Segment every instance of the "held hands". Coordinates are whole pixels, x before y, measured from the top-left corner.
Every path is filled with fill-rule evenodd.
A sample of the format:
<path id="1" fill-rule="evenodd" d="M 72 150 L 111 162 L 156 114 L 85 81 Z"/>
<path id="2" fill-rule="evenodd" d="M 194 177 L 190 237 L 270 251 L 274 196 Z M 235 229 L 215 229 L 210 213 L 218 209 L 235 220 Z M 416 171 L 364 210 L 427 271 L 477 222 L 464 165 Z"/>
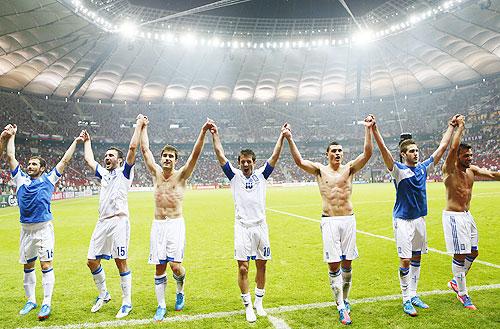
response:
<path id="1" fill-rule="evenodd" d="M 90 141 L 90 137 L 89 133 L 85 130 L 82 130 L 79 136 L 78 137 L 78 138 L 82 138 L 84 143 L 85 142 Z"/>
<path id="2" fill-rule="evenodd" d="M 202 131 L 205 132 L 208 130 L 213 134 L 212 130 L 215 126 L 216 129 L 215 123 L 214 121 L 208 118 L 207 119 L 207 120 L 203 126 L 202 127 Z"/>
<path id="3" fill-rule="evenodd" d="M 149 120 L 148 117 L 142 114 L 138 114 L 138 116 L 136 118 L 136 124 L 141 128 L 148 125 L 149 124 Z"/>
<path id="4" fill-rule="evenodd" d="M 7 124 L 1 134 L 1 138 L 9 138 L 17 134 L 17 126 L 14 124 Z"/>
<path id="5" fill-rule="evenodd" d="M 289 123 L 285 123 L 281 128 L 281 133 L 284 138 L 289 139 L 292 137 L 291 128 L 290 124 Z"/>
<path id="6" fill-rule="evenodd" d="M 215 123 L 216 122 L 211 119 L 207 118 L 207 122 L 204 124 L 203 128 L 204 130 L 206 126 L 207 128 L 205 129 L 209 130 L 212 135 L 214 135 L 218 134 L 218 128 Z"/>
<path id="7" fill-rule="evenodd" d="M 82 143 L 86 141 L 86 140 L 85 136 L 86 132 L 85 130 L 82 130 L 80 134 L 75 139 L 76 142 L 78 143 Z"/>
<path id="8" fill-rule="evenodd" d="M 364 120 L 363 124 L 368 128 L 374 127 L 376 122 L 375 120 L 375 116 L 373 114 L 369 114 Z"/>
<path id="9" fill-rule="evenodd" d="M 457 114 L 453 116 L 448 123 L 448 124 L 452 126 L 452 127 L 463 126 L 465 121 L 465 117 L 464 116 L 460 114 Z"/>

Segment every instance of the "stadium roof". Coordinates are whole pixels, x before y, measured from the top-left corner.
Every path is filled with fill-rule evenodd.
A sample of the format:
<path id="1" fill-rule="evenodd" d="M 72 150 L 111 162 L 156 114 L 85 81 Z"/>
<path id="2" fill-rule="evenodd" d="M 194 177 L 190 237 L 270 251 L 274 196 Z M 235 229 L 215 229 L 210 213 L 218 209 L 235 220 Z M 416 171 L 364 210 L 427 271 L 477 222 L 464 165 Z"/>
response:
<path id="1" fill-rule="evenodd" d="M 70 5 L 79 1 L 53 0 L 0 0 L 0 87 L 25 92 L 62 97 L 71 96 L 96 100 L 151 102 L 155 103 L 175 101 L 239 101 L 250 102 L 294 101 L 328 102 L 363 98 L 410 94 L 452 86 L 500 73 L 500 0 L 493 1 L 489 8 L 481 10 L 476 1 L 464 1 L 453 11 L 442 10 L 441 14 L 417 24 L 398 29 L 368 44 L 356 44 L 348 41 L 348 34 L 357 29 L 353 21 L 346 17 L 327 19 L 270 19 L 242 18 L 239 25 L 227 25 L 231 33 L 226 45 L 211 47 L 202 44 L 164 42 L 165 35 L 157 23 L 141 37 L 127 38 L 113 30 L 124 18 L 123 13 L 127 12 L 130 20 L 133 7 L 137 16 L 147 20 L 160 18 L 167 13 L 163 10 L 144 10 L 124 0 L 88 1 L 101 3 L 96 12 L 107 12 L 105 19 L 87 17 Z M 191 26 L 195 32 L 198 25 L 210 29 L 211 24 L 233 18 L 204 15 L 192 15 L 160 24 L 176 26 L 176 33 Z M 381 18 L 391 16 L 389 8 L 403 16 L 403 9 L 394 7 L 394 3 L 409 5 L 416 1 L 394 0 L 372 10 L 359 19 L 365 25 L 389 24 Z M 318 40 L 313 34 L 317 24 L 329 23 L 332 29 L 317 29 Z M 287 36 L 302 46 L 283 47 Z M 312 26 L 301 35 L 299 29 L 290 30 L 290 26 Z M 243 31 L 253 26 L 255 35 L 243 35 Z M 100 25 L 106 18 L 111 22 L 108 29 Z M 109 12 L 105 4 L 120 6 Z M 261 34 L 273 24 L 271 35 Z M 241 34 L 244 41 L 234 42 Z M 210 33 L 216 33 L 217 25 Z"/>

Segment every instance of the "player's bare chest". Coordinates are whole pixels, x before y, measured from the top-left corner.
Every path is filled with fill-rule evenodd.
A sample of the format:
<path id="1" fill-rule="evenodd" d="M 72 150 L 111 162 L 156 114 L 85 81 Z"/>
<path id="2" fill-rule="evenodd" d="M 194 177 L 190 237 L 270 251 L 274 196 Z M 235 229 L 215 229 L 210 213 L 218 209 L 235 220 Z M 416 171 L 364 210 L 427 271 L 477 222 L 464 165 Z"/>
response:
<path id="1" fill-rule="evenodd" d="M 319 178 L 320 184 L 326 187 L 334 188 L 335 187 L 341 187 L 345 186 L 349 184 L 351 180 L 351 176 L 350 176 L 348 171 L 346 170 L 333 171 L 331 170 L 323 170 L 321 171 L 321 175 Z"/>

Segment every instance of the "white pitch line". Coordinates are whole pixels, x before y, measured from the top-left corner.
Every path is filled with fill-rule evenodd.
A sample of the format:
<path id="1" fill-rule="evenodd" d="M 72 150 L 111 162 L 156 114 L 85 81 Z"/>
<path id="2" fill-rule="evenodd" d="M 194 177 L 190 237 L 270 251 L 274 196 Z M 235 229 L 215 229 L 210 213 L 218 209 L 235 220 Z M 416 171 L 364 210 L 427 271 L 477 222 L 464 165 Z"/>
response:
<path id="1" fill-rule="evenodd" d="M 321 220 L 316 219 L 291 213 L 273 209 L 269 208 L 265 208 L 269 211 L 273 212 L 278 213 L 292 217 L 294 217 L 309 221 L 318 222 L 316 223 L 321 223 Z M 364 231 L 358 230 L 357 231 L 358 233 L 373 237 L 395 242 L 395 240 L 396 239 L 385 236 L 379 235 Z M 473 263 L 478 263 L 484 265 L 500 269 L 500 265 L 476 259 Z M 440 250 L 434 248 L 428 247 L 428 250 L 437 253 L 445 255 L 449 255 L 447 252 Z"/>
<path id="2" fill-rule="evenodd" d="M 16 329 L 85 329 L 92 328 L 133 326 L 157 323 L 150 319 L 134 319 L 132 320 L 119 320 L 91 323 L 88 322 L 84 323 L 48 326 L 40 326 L 21 328 Z M 167 323 L 184 322 L 189 322 L 207 319 L 223 318 L 238 315 L 244 315 L 244 310 L 232 311 L 208 313 L 193 315 L 186 315 L 167 317 L 163 322 Z M 336 306 L 335 302 L 319 302 L 321 303 L 302 304 L 296 305 L 282 306 L 266 309 L 267 314 L 280 314 L 288 312 L 325 308 Z M 351 304 L 360 304 L 401 299 L 401 294 L 370 297 L 360 299 L 350 300 Z M 489 285 L 473 286 L 467 288 L 470 291 L 480 291 L 485 290 L 500 289 L 500 284 L 493 284 Z M 454 294 L 452 290 L 435 290 L 420 292 L 419 295 L 424 296 Z"/>
<path id="3" fill-rule="evenodd" d="M 268 319 L 271 323 L 276 329 L 292 329 L 288 325 L 283 319 L 279 318 L 270 315 L 266 317 L 268 318 Z"/>

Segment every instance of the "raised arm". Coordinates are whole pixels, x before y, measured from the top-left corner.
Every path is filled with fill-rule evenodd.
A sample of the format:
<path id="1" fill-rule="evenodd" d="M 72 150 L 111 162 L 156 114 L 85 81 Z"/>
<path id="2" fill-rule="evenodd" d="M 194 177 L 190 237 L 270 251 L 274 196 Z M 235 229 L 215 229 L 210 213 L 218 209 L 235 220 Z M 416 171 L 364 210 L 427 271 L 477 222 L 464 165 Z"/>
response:
<path id="1" fill-rule="evenodd" d="M 464 116 L 460 115 L 455 117 L 456 121 L 455 122 L 458 126 L 452 138 L 451 144 L 448 153 L 447 158 L 446 158 L 442 168 L 443 173 L 449 173 L 455 170 L 456 166 L 456 162 L 458 157 L 458 152 L 460 143 L 463 135 L 464 129 Z"/>
<path id="2" fill-rule="evenodd" d="M 442 139 L 438 147 L 434 152 L 432 155 L 434 165 L 437 165 L 441 159 L 449 144 L 452 136 L 455 124 L 455 118 L 460 115 L 456 114 L 448 123 L 447 129 L 446 131 L 443 135 Z"/>
<path id="3" fill-rule="evenodd" d="M 5 127 L 5 131 L 7 132 L 5 133 L 8 138 L 6 147 L 7 159 L 9 166 L 9 167 L 11 171 L 15 169 L 16 169 L 19 164 L 15 156 L 15 136 L 17 132 L 17 126 L 14 124 L 10 124 Z"/>
<path id="4" fill-rule="evenodd" d="M 496 181 L 500 181 L 500 171 L 496 171 L 496 172 L 489 170 L 485 168 L 481 168 L 475 165 L 471 165 L 470 168 L 473 172 L 475 176 L 479 176 L 481 177 L 493 179 Z"/>
<path id="5" fill-rule="evenodd" d="M 218 127 L 214 124 L 210 131 L 212 134 L 212 140 L 214 151 L 219 162 L 221 166 L 225 165 L 228 161 L 229 160 L 225 157 L 223 148 L 220 139 L 218 132 Z"/>
<path id="6" fill-rule="evenodd" d="M 291 131 L 289 129 L 289 133 L 285 132 L 284 135 L 288 142 L 291 154 L 294 161 L 298 167 L 307 172 L 313 175 L 318 175 L 319 173 L 319 169 L 318 165 L 313 162 L 308 160 L 304 160 L 301 155 L 292 137 Z"/>
<path id="7" fill-rule="evenodd" d="M 4 129 L 1 134 L 0 137 L 0 157 L 1 157 L 5 148 L 5 145 L 8 139 L 9 139 L 8 132 Z"/>
<path id="8" fill-rule="evenodd" d="M 374 123 L 374 118 L 370 115 L 365 118 L 364 122 L 365 128 L 364 149 L 363 153 L 359 155 L 356 159 L 351 162 L 351 174 L 354 174 L 359 171 L 364 167 L 371 157 L 373 152 L 373 145 L 371 135 L 371 131 L 373 127 Z"/>
<path id="9" fill-rule="evenodd" d="M 139 114 L 136 119 L 136 124 L 133 135 L 130 142 L 128 151 L 126 157 L 126 163 L 130 165 L 136 164 L 135 163 L 136 153 L 138 148 L 141 136 L 141 132 L 146 123 L 147 118 L 143 115 Z"/>
<path id="10" fill-rule="evenodd" d="M 268 160 L 268 163 L 274 168 L 279 158 L 281 153 L 284 140 L 285 139 L 284 134 L 285 131 L 289 131 L 287 127 L 289 126 L 286 122 L 281 128 L 281 131 L 271 156 Z"/>
<path id="11" fill-rule="evenodd" d="M 380 132 L 376 123 L 375 118 L 373 115 L 371 115 L 373 119 L 373 126 L 372 130 L 374 138 L 377 144 L 382 156 L 384 162 L 386 166 L 389 171 L 392 171 L 394 166 L 394 159 L 391 153 L 385 144 Z"/>
<path id="12" fill-rule="evenodd" d="M 144 127 L 141 132 L 141 149 L 144 159 L 146 166 L 150 172 L 153 176 L 156 172 L 158 167 L 156 163 L 155 162 L 153 154 L 150 149 L 149 143 L 148 132 L 148 128 L 149 122 L 147 119 Z"/>
<path id="13" fill-rule="evenodd" d="M 185 165 L 181 169 L 181 177 L 184 179 L 188 179 L 191 175 L 195 168 L 197 160 L 198 160 L 203 148 L 206 134 L 207 130 L 213 128 L 214 124 L 213 120 L 208 119 L 202 127 L 199 134 L 192 151 Z"/>
<path id="14" fill-rule="evenodd" d="M 96 170 L 98 164 L 95 160 L 91 144 L 91 140 L 90 136 L 87 131 L 83 130 L 84 142 L 84 159 L 88 166 L 94 171 Z"/>
<path id="15" fill-rule="evenodd" d="M 84 132 L 82 131 L 78 137 L 76 137 L 59 162 L 57 164 L 55 168 L 61 175 L 63 173 L 66 167 L 69 163 L 76 149 L 76 144 L 84 142 Z"/>

